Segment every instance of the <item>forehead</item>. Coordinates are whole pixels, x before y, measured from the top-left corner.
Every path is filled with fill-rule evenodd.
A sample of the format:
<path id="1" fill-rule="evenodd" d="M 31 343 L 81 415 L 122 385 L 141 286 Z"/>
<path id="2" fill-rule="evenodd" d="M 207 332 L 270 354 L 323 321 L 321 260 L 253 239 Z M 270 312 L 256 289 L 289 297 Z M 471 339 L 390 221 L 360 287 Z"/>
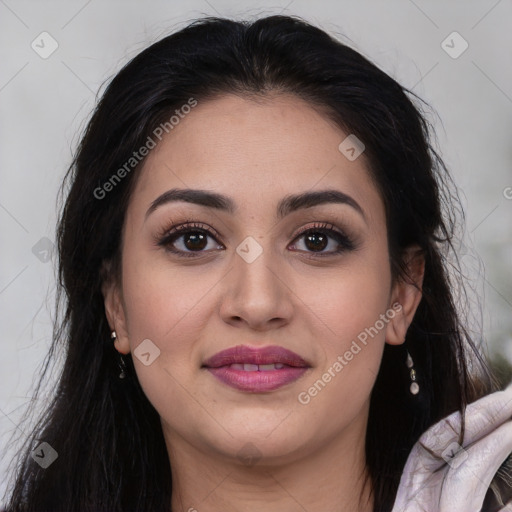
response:
<path id="1" fill-rule="evenodd" d="M 379 195 L 370 177 L 364 155 L 350 162 L 340 151 L 338 146 L 348 135 L 316 108 L 298 97 L 288 94 L 278 94 L 266 98 L 242 97 L 230 94 L 198 103 L 188 114 L 182 116 L 179 122 L 149 153 L 140 172 L 132 199 L 135 203 L 148 206 L 155 197 L 172 188 L 197 188 L 215 190 L 233 197 L 240 208 L 261 209 L 267 201 L 277 203 L 282 196 L 287 194 L 334 187 L 364 203 L 381 201 Z"/>

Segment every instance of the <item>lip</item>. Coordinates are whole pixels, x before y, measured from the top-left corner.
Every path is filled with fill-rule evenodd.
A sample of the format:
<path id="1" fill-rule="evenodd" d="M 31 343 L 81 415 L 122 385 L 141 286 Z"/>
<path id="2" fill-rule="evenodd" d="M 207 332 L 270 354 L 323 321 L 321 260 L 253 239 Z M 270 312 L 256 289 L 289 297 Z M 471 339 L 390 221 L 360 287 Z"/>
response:
<path id="1" fill-rule="evenodd" d="M 283 347 L 275 346 L 260 347 L 256 348 L 243 345 L 221 351 L 211 357 L 204 362 L 203 367 L 223 383 L 242 391 L 253 392 L 271 391 L 277 389 L 298 379 L 310 368 L 309 364 L 297 354 Z M 230 365 L 268 365 L 277 364 L 278 368 L 271 369 L 263 368 L 244 370 Z"/>
<path id="2" fill-rule="evenodd" d="M 256 347 L 252 347 L 244 345 L 239 345 L 234 347 L 218 352 L 204 362 L 203 366 L 210 368 L 216 368 L 233 364 L 255 364 L 262 365 L 275 363 L 279 363 L 294 367 L 309 367 L 310 365 L 301 357 L 297 354 L 283 347 L 278 346 Z"/>

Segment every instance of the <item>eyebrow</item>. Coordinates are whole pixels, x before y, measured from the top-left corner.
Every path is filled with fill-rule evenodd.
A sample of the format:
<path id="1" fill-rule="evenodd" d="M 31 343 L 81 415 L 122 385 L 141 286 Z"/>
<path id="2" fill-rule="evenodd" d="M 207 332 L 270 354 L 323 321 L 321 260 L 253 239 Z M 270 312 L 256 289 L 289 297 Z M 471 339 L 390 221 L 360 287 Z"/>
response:
<path id="1" fill-rule="evenodd" d="M 336 189 L 327 189 L 322 191 L 306 192 L 294 195 L 289 195 L 280 200 L 277 207 L 277 215 L 278 219 L 282 219 L 289 214 L 300 209 L 312 207 L 323 204 L 344 204 L 350 206 L 360 214 L 366 222 L 366 217 L 362 208 L 352 197 Z M 152 202 L 145 215 L 145 219 L 158 208 L 165 204 L 181 201 L 191 203 L 225 212 L 232 214 L 236 212 L 236 206 L 234 201 L 227 196 L 217 193 L 205 190 L 197 189 L 172 189 L 167 191 L 158 197 Z"/>

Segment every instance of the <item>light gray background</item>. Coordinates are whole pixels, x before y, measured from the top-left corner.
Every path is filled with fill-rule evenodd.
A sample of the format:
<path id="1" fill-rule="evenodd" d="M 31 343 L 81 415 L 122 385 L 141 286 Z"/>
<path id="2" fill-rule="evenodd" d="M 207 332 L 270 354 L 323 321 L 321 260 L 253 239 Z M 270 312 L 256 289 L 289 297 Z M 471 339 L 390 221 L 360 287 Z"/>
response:
<path id="1" fill-rule="evenodd" d="M 431 117 L 438 132 L 438 145 L 462 192 L 467 215 L 467 247 L 474 247 L 485 267 L 485 276 L 475 256 L 463 256 L 475 286 L 474 300 L 484 300 L 484 351 L 501 354 L 512 363 L 512 278 L 509 266 L 512 259 L 512 181 L 511 163 L 512 107 L 512 0 L 448 1 L 403 0 L 373 1 L 267 1 L 261 2 L 212 0 L 164 1 L 32 1 L 0 0 L 1 67 L 0 72 L 0 174 L 0 225 L 2 232 L 2 258 L 0 266 L 0 318 L 2 330 L 0 365 L 0 496 L 5 492 L 6 465 L 16 446 L 9 443 L 12 432 L 23 433 L 17 426 L 50 342 L 53 312 L 55 256 L 45 263 L 31 251 L 43 236 L 54 240 L 56 193 L 81 132 L 95 102 L 95 96 L 101 84 L 146 46 L 202 14 L 240 17 L 282 13 L 299 15 L 332 33 L 349 38 L 350 44 L 432 105 L 439 117 Z M 58 49 L 45 60 L 30 47 L 44 30 L 58 42 Z M 442 42 L 455 30 L 469 43 L 468 49 L 455 59 L 442 48 Z M 460 41 L 448 39 L 453 52 L 461 48 Z"/>

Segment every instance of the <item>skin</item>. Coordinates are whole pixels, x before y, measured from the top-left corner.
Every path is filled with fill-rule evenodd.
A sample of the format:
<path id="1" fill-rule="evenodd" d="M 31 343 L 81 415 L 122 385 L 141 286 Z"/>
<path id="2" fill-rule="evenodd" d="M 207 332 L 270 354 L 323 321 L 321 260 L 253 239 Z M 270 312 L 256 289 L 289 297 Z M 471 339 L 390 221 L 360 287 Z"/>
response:
<path id="1" fill-rule="evenodd" d="M 172 511 L 259 511 L 278 512 L 372 511 L 373 501 L 361 481 L 366 469 L 364 447 L 370 394 L 377 375 L 385 343 L 401 344 L 421 298 L 423 262 L 408 251 L 414 284 L 391 280 L 384 205 L 368 171 L 364 154 L 350 162 L 337 148 L 347 135 L 312 106 L 291 94 L 272 94 L 263 99 L 225 95 L 200 103 L 149 153 L 137 181 L 125 218 L 122 253 L 122 279 L 104 284 L 105 307 L 110 326 L 117 331 L 116 349 L 123 354 L 132 353 L 143 340 L 150 339 L 161 353 L 148 367 L 133 356 L 138 378 L 147 397 L 159 413 L 171 463 L 173 482 Z M 259 347 L 278 344 L 302 356 L 312 367 L 299 379 L 271 392 L 249 393 L 230 388 L 201 367 L 205 359 L 220 351 L 241 344 Z M 160 232 L 189 220 L 217 230 L 221 238 L 210 237 L 198 257 L 178 257 L 155 242 Z M 308 390 L 347 351 L 360 332 L 371 326 L 397 302 L 403 306 L 349 363 L 306 405 L 298 402 L 298 394 Z M 237 206 L 234 214 L 184 202 L 162 204 L 145 219 L 146 211 L 157 197 L 171 188 L 205 189 L 230 196 Z M 296 211 L 277 221 L 276 205 L 285 195 L 333 188 L 351 196 L 360 206 L 365 216 L 347 204 L 324 204 Z M 355 249 L 332 254 L 339 245 L 333 237 L 319 251 L 331 255 L 320 257 L 305 236 L 295 237 L 300 229 L 325 221 L 354 238 Z M 255 239 L 264 252 L 249 264 L 235 250 L 248 235 Z M 190 237 L 176 235 L 173 247 L 193 253 Z M 241 456 L 246 450 L 258 455 L 252 464 Z"/>

